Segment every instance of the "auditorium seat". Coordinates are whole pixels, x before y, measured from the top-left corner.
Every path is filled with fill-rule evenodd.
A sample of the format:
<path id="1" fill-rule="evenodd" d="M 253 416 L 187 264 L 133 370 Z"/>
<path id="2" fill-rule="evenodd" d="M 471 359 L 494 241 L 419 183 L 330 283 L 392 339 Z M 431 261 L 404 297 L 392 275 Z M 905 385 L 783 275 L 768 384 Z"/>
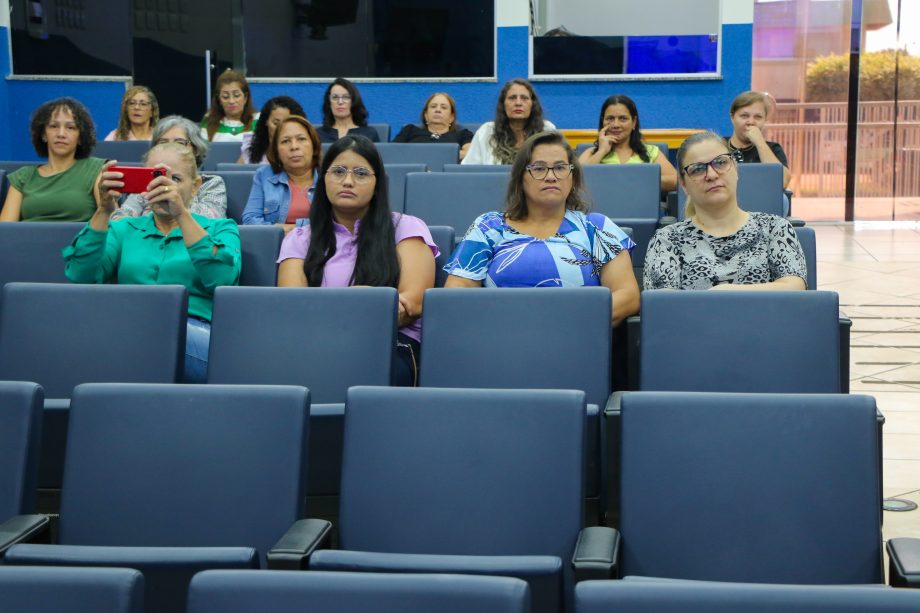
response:
<path id="1" fill-rule="evenodd" d="M 0 607 L 5 611 L 20 613 L 98 613 L 142 613 L 144 609 L 144 579 L 140 572 L 127 568 L 34 568 L 0 566 Z"/>
<path id="2" fill-rule="evenodd" d="M 444 225 L 463 230 L 469 227 L 480 214 L 490 211 L 500 211 L 504 209 L 504 202 L 508 179 L 505 174 L 493 172 L 467 173 L 450 172 L 446 173 L 432 172 L 428 173 L 411 173 L 407 175 L 405 212 L 422 219 L 429 225 Z"/>
<path id="3" fill-rule="evenodd" d="M 405 206 L 406 176 L 410 173 L 420 173 L 427 172 L 428 168 L 424 163 L 387 163 L 384 166 L 387 177 L 388 187 L 388 197 L 390 210 L 394 212 L 404 212 Z"/>
<path id="4" fill-rule="evenodd" d="M 43 391 L 39 384 L 24 382 L 0 381 L 0 561 L 9 546 L 22 539 L 32 539 L 48 528 L 49 518 L 43 515 L 34 515 L 42 423 Z"/>
<path id="5" fill-rule="evenodd" d="M 459 146 L 455 143 L 395 143 L 381 142 L 376 145 L 384 164 L 404 164 L 408 163 L 425 164 L 432 172 L 440 172 L 445 164 L 457 163 L 459 159 Z"/>
<path id="6" fill-rule="evenodd" d="M 201 166 L 201 170 L 206 172 L 215 171 L 220 163 L 230 163 L 238 161 L 241 154 L 241 143 L 238 141 L 225 141 L 223 142 L 213 142 L 209 143 L 209 149 L 206 157 Z"/>
<path id="7" fill-rule="evenodd" d="M 146 611 L 182 611 L 186 602 L 188 582 L 198 569 L 221 568 L 300 567 L 317 539 L 328 532 L 328 522 L 304 519 L 306 468 L 311 394 L 306 388 L 291 386 L 112 384 L 83 384 L 74 389 L 61 504 L 58 544 L 16 544 L 6 552 L 6 565 L 82 566 L 127 566 L 142 571 L 146 586 Z"/>
<path id="8" fill-rule="evenodd" d="M 255 611 L 269 611 L 280 613 L 310 610 L 332 613 L 427 613 L 436 611 L 442 613 L 530 613 L 530 590 L 524 581 L 505 577 L 477 577 L 458 575 L 351 573 L 319 572 L 297 573 L 266 571 L 204 571 L 195 576 L 190 584 L 188 613 L 249 613 Z"/>
<path id="9" fill-rule="evenodd" d="M 41 223 L 0 223 L 0 286 L 13 282 L 69 283 L 64 273 L 63 249 L 70 244 L 79 231 L 86 225 L 82 222 L 43 222 Z"/>
<path id="10" fill-rule="evenodd" d="M 254 288 L 220 287 L 215 290 L 208 375 L 208 383 L 240 383 L 274 385 L 304 385 L 312 391 L 310 485 L 310 495 L 335 495 L 339 489 L 343 417 L 346 391 L 352 385 L 390 385 L 392 354 L 396 340 L 397 291 L 392 288 Z"/>
<path id="11" fill-rule="evenodd" d="M 526 288 L 435 289 L 426 291 L 424 301 L 424 323 L 420 381 L 423 387 L 507 388 L 538 389 L 578 389 L 585 392 L 589 406 L 586 446 L 586 494 L 596 505 L 599 494 L 599 425 L 598 410 L 607 404 L 611 389 L 611 291 L 602 287 L 544 289 Z M 596 516 L 592 507 L 587 513 Z"/>
<path id="12" fill-rule="evenodd" d="M 475 172 L 491 172 L 510 173 L 511 165 L 507 165 L 497 164 L 493 165 L 485 164 L 459 164 L 445 164 L 443 168 L 443 172 L 460 172 L 464 173 Z"/>
<path id="13" fill-rule="evenodd" d="M 887 589 L 876 586 L 812 586 L 690 581 L 593 581 L 580 583 L 576 588 L 576 613 L 644 613 L 650 611 L 680 611 L 684 613 L 726 613 L 755 610 L 762 613 L 853 611 L 871 611 L 875 613 L 903 613 L 920 610 L 920 592 L 908 590 Z"/>
<path id="14" fill-rule="evenodd" d="M 91 155 L 95 157 L 102 158 L 106 160 L 115 160 L 120 163 L 123 162 L 142 162 L 143 157 L 151 147 L 151 142 L 148 140 L 131 140 L 129 141 L 97 141 L 96 145 Z"/>
<path id="15" fill-rule="evenodd" d="M 239 286 L 252 286 L 275 287 L 277 283 L 277 261 L 284 236 L 284 229 L 277 225 L 266 226 L 246 225 L 239 225 L 239 230 L 242 256 Z"/>
<path id="16" fill-rule="evenodd" d="M 436 258 L 435 267 L 436 278 L 435 281 L 435 287 L 443 287 L 447 274 L 443 268 L 450 259 L 454 247 L 455 237 L 454 228 L 447 226 L 429 226 L 429 230 L 435 243 L 439 247 L 440 255 Z"/>
<path id="17" fill-rule="evenodd" d="M 46 284 L 8 283 L 3 287 L 0 305 L 0 380 L 37 381 L 45 390 L 45 404 L 39 482 L 41 488 L 60 488 L 67 427 L 69 398 L 75 386 L 85 382 L 176 382 L 183 371 L 187 310 L 187 290 L 183 286 Z"/>
<path id="18" fill-rule="evenodd" d="M 622 396 L 622 443 L 620 453 L 620 575 L 719 581 L 806 584 L 877 584 L 883 582 L 880 515 L 879 462 L 875 399 L 870 396 L 808 393 L 789 394 L 630 392 Z M 697 356 L 697 362 L 707 362 L 706 356 Z"/>
<path id="19" fill-rule="evenodd" d="M 310 570 L 417 573 L 453 573 L 512 576 L 529 581 L 534 611 L 557 613 L 565 603 L 571 604 L 573 583 L 585 569 L 579 561 L 589 550 L 593 556 L 611 557 L 613 530 L 598 527 L 582 530 L 584 483 L 578 476 L 583 467 L 585 432 L 585 393 L 572 390 L 501 390 L 352 387 L 348 393 L 339 523 L 339 549 L 315 551 L 310 561 Z M 593 578 L 611 577 L 593 564 Z"/>
<path id="20" fill-rule="evenodd" d="M 230 171 L 219 170 L 208 173 L 222 177 L 225 183 L 227 198 L 227 217 L 235 220 L 238 224 L 242 224 L 242 215 L 251 192 L 253 184 L 253 178 L 256 171 L 244 170 L 236 170 Z"/>

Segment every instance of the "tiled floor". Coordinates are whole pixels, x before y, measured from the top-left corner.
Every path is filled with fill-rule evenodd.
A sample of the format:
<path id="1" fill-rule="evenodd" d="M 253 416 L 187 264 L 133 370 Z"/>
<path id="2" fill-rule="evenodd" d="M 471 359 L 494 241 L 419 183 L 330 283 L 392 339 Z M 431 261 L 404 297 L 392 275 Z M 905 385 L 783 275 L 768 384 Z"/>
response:
<path id="1" fill-rule="evenodd" d="M 854 224 L 831 224 L 809 223 L 817 232 L 818 288 L 839 292 L 841 308 L 853 321 L 851 341 L 851 392 L 873 394 L 886 419 L 883 444 L 885 496 L 911 500 L 920 504 L 920 222 L 858 222 Z M 908 512 L 884 512 L 884 535 L 886 539 L 899 536 L 920 537 L 920 509 Z"/>

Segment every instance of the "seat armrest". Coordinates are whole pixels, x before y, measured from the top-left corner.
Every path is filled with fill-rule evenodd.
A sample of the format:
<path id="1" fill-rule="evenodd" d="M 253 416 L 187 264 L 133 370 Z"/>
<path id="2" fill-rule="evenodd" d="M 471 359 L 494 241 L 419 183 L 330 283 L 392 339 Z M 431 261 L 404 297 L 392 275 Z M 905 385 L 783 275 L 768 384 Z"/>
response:
<path id="1" fill-rule="evenodd" d="M 572 560 L 576 582 L 587 580 L 603 580 L 618 578 L 618 565 L 620 538 L 620 533 L 615 529 L 602 526 L 595 526 L 582 529 L 579 534 Z"/>
<path id="2" fill-rule="evenodd" d="M 302 570 L 306 569 L 310 555 L 318 548 L 326 544 L 331 532 L 332 525 L 329 521 L 317 519 L 305 519 L 295 522 L 267 554 L 267 565 L 270 570 Z"/>
<path id="3" fill-rule="evenodd" d="M 920 539 L 914 538 L 890 538 L 886 545 L 889 558 L 889 585 L 897 587 L 920 588 Z"/>
<path id="4" fill-rule="evenodd" d="M 604 415 L 608 418 L 612 416 L 619 416 L 621 412 L 621 403 L 624 392 L 620 391 L 611 393 L 604 411 Z"/>
<path id="5" fill-rule="evenodd" d="M 802 227 L 806 226 L 805 220 L 795 217 L 790 216 L 786 218 L 790 223 L 794 227 Z"/>
<path id="6" fill-rule="evenodd" d="M 14 516 L 0 525 L 0 559 L 8 548 L 20 542 L 48 542 L 50 522 L 49 516 L 36 514 Z"/>
<path id="7" fill-rule="evenodd" d="M 678 221 L 676 217 L 668 215 L 669 216 L 663 216 L 659 218 L 658 223 L 658 228 L 662 228 L 673 224 Z"/>

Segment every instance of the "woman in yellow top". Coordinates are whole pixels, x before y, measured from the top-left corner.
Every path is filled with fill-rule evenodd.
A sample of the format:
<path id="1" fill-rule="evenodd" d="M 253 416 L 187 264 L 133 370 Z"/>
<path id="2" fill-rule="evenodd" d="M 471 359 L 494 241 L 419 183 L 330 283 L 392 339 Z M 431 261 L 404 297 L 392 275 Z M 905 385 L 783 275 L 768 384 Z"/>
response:
<path id="1" fill-rule="evenodd" d="M 677 185 L 677 172 L 665 155 L 654 145 L 647 145 L 642 141 L 639 118 L 636 106 L 632 99 L 624 95 L 614 95 L 607 98 L 602 105 L 600 114 L 598 138 L 593 147 L 583 152 L 579 158 L 580 164 L 656 163 L 661 167 L 661 191 L 674 191 Z"/>

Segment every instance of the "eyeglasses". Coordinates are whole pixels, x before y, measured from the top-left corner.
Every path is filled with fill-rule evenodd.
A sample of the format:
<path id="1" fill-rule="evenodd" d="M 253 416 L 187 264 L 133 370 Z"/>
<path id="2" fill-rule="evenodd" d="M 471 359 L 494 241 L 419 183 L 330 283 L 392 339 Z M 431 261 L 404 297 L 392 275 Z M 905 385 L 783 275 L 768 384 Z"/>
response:
<path id="1" fill-rule="evenodd" d="M 161 138 L 157 140 L 155 144 L 157 145 L 169 143 L 174 143 L 183 146 L 190 146 L 191 143 L 189 139 L 178 138 L 170 140 L 170 139 Z"/>
<path id="2" fill-rule="evenodd" d="M 146 108 L 151 106 L 151 102 L 147 101 L 138 101 L 132 100 L 127 102 L 127 106 L 132 107 L 142 108 Z"/>
<path id="3" fill-rule="evenodd" d="M 556 180 L 562 180 L 568 177 L 574 171 L 574 164 L 557 164 L 553 166 L 549 166 L 542 164 L 533 164 L 525 166 L 531 177 L 537 180 L 545 180 L 551 170 Z"/>
<path id="4" fill-rule="evenodd" d="M 244 97 L 244 92 L 237 90 L 230 92 L 221 92 L 219 96 L 221 100 L 239 99 Z"/>
<path id="5" fill-rule="evenodd" d="M 717 156 L 708 162 L 701 162 L 687 165 L 682 170 L 683 173 L 694 179 L 700 179 L 706 175 L 710 166 L 715 172 L 720 175 L 725 173 L 732 165 L 733 160 L 730 154 L 727 153 Z"/>
<path id="6" fill-rule="evenodd" d="M 330 96 L 330 100 L 337 103 L 340 102 L 350 102 L 352 97 L 348 94 L 338 95 L 340 94 L 334 94 Z"/>
<path id="7" fill-rule="evenodd" d="M 333 166 L 328 169 L 326 174 L 333 182 L 338 183 L 344 182 L 348 174 L 351 173 L 356 184 L 363 184 L 368 182 L 376 175 L 372 171 L 364 167 L 357 167 L 353 169 L 349 169 L 343 166 Z"/>

